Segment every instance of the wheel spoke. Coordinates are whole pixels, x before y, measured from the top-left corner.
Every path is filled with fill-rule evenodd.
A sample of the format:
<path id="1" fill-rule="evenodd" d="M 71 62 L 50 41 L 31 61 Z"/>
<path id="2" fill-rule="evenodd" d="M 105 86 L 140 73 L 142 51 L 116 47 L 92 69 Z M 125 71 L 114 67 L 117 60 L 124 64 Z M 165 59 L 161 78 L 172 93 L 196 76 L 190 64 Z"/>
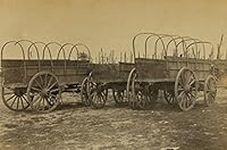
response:
<path id="1" fill-rule="evenodd" d="M 186 98 L 185 104 L 185 108 L 189 108 L 191 104 L 191 100 L 188 96 L 187 94 L 185 98 Z"/>
<path id="2" fill-rule="evenodd" d="M 183 88 L 184 87 L 184 83 L 180 82 L 178 83 L 178 87 L 182 87 Z"/>
<path id="3" fill-rule="evenodd" d="M 184 91 L 183 91 L 178 95 L 179 96 L 177 97 L 182 99 L 183 94 L 184 96 Z"/>
<path id="4" fill-rule="evenodd" d="M 50 99 L 46 99 L 47 105 L 48 103 L 48 108 L 52 107 L 52 104 L 50 103 L 51 99 L 49 100 Z"/>
<path id="5" fill-rule="evenodd" d="M 48 86 L 47 85 L 47 82 L 48 74 L 45 74 L 44 81 L 44 87 Z"/>
<path id="6" fill-rule="evenodd" d="M 189 94 L 185 94 L 185 107 L 186 109 L 190 107 L 191 105 L 191 100 L 189 96 L 187 95 Z"/>
<path id="7" fill-rule="evenodd" d="M 34 103 L 42 97 L 38 95 L 37 96 L 37 97 L 32 100 L 33 102 Z"/>
<path id="8" fill-rule="evenodd" d="M 185 84 L 190 85 L 191 81 L 192 83 L 194 79 L 194 76 L 192 74 L 188 77 L 187 82 L 187 83 Z"/>
<path id="9" fill-rule="evenodd" d="M 22 99 L 24 99 L 24 102 L 25 100 L 28 105 L 29 103 L 27 99 L 23 94 L 22 96 Z"/>
<path id="10" fill-rule="evenodd" d="M 44 97 L 42 103 L 43 101 L 42 105 L 43 103 L 42 109 L 44 112 L 45 108 L 45 99 Z"/>
<path id="11" fill-rule="evenodd" d="M 41 74 L 39 77 L 41 82 L 42 88 L 44 88 L 44 82 Z"/>
<path id="12" fill-rule="evenodd" d="M 16 109 L 18 110 L 19 106 L 19 97 L 17 97 L 17 105 Z"/>
<path id="13" fill-rule="evenodd" d="M 192 81 L 187 84 L 191 86 L 196 82 L 194 78 Z"/>
<path id="14" fill-rule="evenodd" d="M 34 82 L 35 80 L 35 82 L 39 87 L 41 90 L 43 88 L 41 84 L 35 79 Z"/>
<path id="15" fill-rule="evenodd" d="M 48 88 L 50 86 L 53 79 L 53 77 L 51 76 L 47 85 Z"/>
<path id="16" fill-rule="evenodd" d="M 22 109 L 26 109 L 25 108 L 22 97 L 20 97 L 20 101 L 21 103 Z"/>
<path id="17" fill-rule="evenodd" d="M 54 82 L 51 86 L 48 87 L 48 91 L 50 91 L 57 83 L 58 82 Z"/>
<path id="18" fill-rule="evenodd" d="M 187 93 L 193 98 L 196 99 L 196 96 L 191 93 Z"/>
<path id="19" fill-rule="evenodd" d="M 5 96 L 8 95 L 14 94 L 14 92 L 12 91 L 10 92 L 4 93 Z"/>
<path id="20" fill-rule="evenodd" d="M 181 76 L 184 76 L 184 82 L 185 80 L 184 84 L 187 85 L 189 81 L 188 81 L 190 77 L 190 73 L 186 71 L 187 72 L 183 72 L 185 73 Z"/>
<path id="21" fill-rule="evenodd" d="M 31 89 L 37 92 L 41 92 L 41 90 L 35 87 L 32 87 Z"/>
<path id="22" fill-rule="evenodd" d="M 178 92 L 180 92 L 184 91 L 183 87 L 178 87 L 177 91 L 178 89 Z"/>
<path id="23" fill-rule="evenodd" d="M 17 98 L 16 96 L 13 101 L 14 102 L 12 102 L 10 107 L 12 108 Z"/>
<path id="24" fill-rule="evenodd" d="M 24 95 L 22 95 L 22 99 L 29 105 L 30 104 Z"/>
<path id="25" fill-rule="evenodd" d="M 43 100 L 43 97 L 40 97 L 38 103 L 37 101 L 38 105 L 37 108 L 43 107 L 41 105 L 41 104 Z"/>
<path id="26" fill-rule="evenodd" d="M 50 94 L 50 97 L 54 97 L 54 99 L 57 99 L 57 96 L 53 94 Z"/>
<path id="27" fill-rule="evenodd" d="M 210 83 L 208 82 L 206 86 L 207 86 L 207 90 L 209 90 L 211 87 Z"/>
<path id="28" fill-rule="evenodd" d="M 58 92 L 60 90 L 58 89 L 52 89 L 54 90 L 50 90 L 50 93 Z"/>
<path id="29" fill-rule="evenodd" d="M 16 95 L 13 95 L 7 99 L 6 102 L 7 102 L 14 98 Z"/>
<path id="30" fill-rule="evenodd" d="M 214 98 L 215 100 L 215 94 L 211 93 L 210 94 L 213 100 Z"/>
<path id="31" fill-rule="evenodd" d="M 184 86 L 185 82 L 184 77 L 182 76 L 180 76 L 179 83 L 181 86 Z"/>
<path id="32" fill-rule="evenodd" d="M 197 88 L 195 87 L 191 87 L 190 90 L 192 92 L 196 92 L 197 90 Z"/>

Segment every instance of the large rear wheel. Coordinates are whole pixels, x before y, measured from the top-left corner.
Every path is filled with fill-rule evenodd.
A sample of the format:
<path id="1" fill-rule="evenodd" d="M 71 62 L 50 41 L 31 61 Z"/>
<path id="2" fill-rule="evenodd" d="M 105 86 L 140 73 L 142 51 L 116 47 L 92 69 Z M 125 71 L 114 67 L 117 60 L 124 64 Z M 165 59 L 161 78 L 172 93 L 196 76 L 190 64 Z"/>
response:
<path id="1" fill-rule="evenodd" d="M 35 75 L 32 78 L 29 83 L 27 90 L 28 95 L 28 99 L 30 100 L 31 107 L 35 110 L 39 112 L 48 112 L 53 110 L 59 105 L 61 97 L 61 92 L 58 80 L 56 76 L 52 73 L 48 72 L 40 72 Z"/>
<path id="2" fill-rule="evenodd" d="M 183 111 L 187 111 L 194 107 L 196 99 L 197 99 L 198 87 L 198 82 L 195 74 L 191 69 L 184 67 L 178 72 L 178 74 L 176 78 L 175 85 L 175 99 L 176 99 L 180 109 Z"/>
<path id="3" fill-rule="evenodd" d="M 150 86 L 144 83 L 139 83 L 141 82 L 136 81 L 137 75 L 135 67 L 134 69 L 132 69 L 129 75 L 127 83 L 127 97 L 129 106 L 133 109 L 147 109 L 151 107 L 154 101 L 156 101 L 157 97 L 158 90 L 151 88 L 154 86 Z"/>

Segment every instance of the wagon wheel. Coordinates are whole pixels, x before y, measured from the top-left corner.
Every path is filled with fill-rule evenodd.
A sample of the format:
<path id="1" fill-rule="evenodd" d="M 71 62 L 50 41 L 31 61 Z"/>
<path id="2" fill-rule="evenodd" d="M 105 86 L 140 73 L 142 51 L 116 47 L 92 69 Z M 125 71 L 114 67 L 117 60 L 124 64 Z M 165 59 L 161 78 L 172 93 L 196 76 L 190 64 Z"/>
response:
<path id="1" fill-rule="evenodd" d="M 89 78 L 90 77 L 86 77 L 83 81 L 81 87 L 81 94 L 80 92 L 81 96 L 81 99 L 82 103 L 86 106 L 90 106 L 91 104 L 91 102 L 89 98 L 90 94 Z"/>
<path id="2" fill-rule="evenodd" d="M 148 102 L 149 105 L 152 106 L 154 105 L 158 98 L 159 91 L 157 87 L 156 88 L 155 84 L 150 84 L 146 86 L 143 88 L 144 93 L 147 98 L 146 98 Z"/>
<path id="3" fill-rule="evenodd" d="M 148 95 L 144 93 L 144 88 L 137 82 L 136 81 L 137 75 L 136 70 L 135 68 L 130 71 L 130 72 L 127 83 L 127 97 L 129 106 L 133 109 L 147 109 L 149 105 L 149 97 Z"/>
<path id="4" fill-rule="evenodd" d="M 174 92 L 172 92 L 164 90 L 164 97 L 168 104 L 172 105 L 176 103 L 175 96 L 174 97 Z"/>
<path id="5" fill-rule="evenodd" d="M 7 108 L 8 107 L 10 110 L 17 111 L 22 111 L 26 109 L 30 106 L 30 104 L 27 98 L 26 93 L 26 89 L 17 88 L 13 89 L 6 87 L 2 87 L 2 98 L 3 102 Z"/>
<path id="6" fill-rule="evenodd" d="M 204 100 L 206 105 L 209 106 L 214 103 L 216 97 L 217 91 L 217 82 L 215 77 L 211 75 L 210 76 L 209 75 L 205 81 L 204 86 Z"/>
<path id="7" fill-rule="evenodd" d="M 59 83 L 56 76 L 53 74 L 49 72 L 40 72 L 36 74 L 35 74 L 30 81 L 27 89 L 28 97 L 29 101 L 30 99 L 30 104 L 33 109 L 39 112 L 48 112 L 53 110 L 59 105 L 61 97 L 61 92 L 60 88 Z"/>
<path id="8" fill-rule="evenodd" d="M 91 89 L 91 93 L 90 98 L 92 107 L 97 108 L 95 109 L 99 109 L 104 107 L 107 100 L 108 92 L 108 90 L 104 90 L 99 87 L 101 85 L 97 85 L 96 87 Z"/>
<path id="9" fill-rule="evenodd" d="M 198 91 L 197 80 L 195 73 L 191 70 L 185 67 L 181 69 L 177 75 L 175 83 L 175 98 L 177 101 L 180 109 L 184 111 L 188 111 L 189 110 L 195 105 L 195 103 L 197 96 Z"/>
<path id="10" fill-rule="evenodd" d="M 136 104 L 136 108 L 139 109 L 148 109 L 149 108 L 151 103 L 149 103 L 153 100 L 150 99 L 150 96 L 145 95 L 142 90 L 137 90 L 135 91 L 136 95 L 135 94 L 136 98 L 135 96 Z"/>
<path id="11" fill-rule="evenodd" d="M 127 84 L 127 97 L 129 106 L 133 109 L 136 109 L 136 104 L 137 106 L 135 99 L 135 80 L 137 75 L 136 70 L 134 67 L 130 72 L 128 77 Z"/>
<path id="12" fill-rule="evenodd" d="M 127 103 L 127 99 L 125 99 L 125 90 L 117 90 L 117 92 L 114 88 L 113 90 L 113 95 L 114 101 L 115 101 L 117 105 L 127 105 L 128 101 Z"/>

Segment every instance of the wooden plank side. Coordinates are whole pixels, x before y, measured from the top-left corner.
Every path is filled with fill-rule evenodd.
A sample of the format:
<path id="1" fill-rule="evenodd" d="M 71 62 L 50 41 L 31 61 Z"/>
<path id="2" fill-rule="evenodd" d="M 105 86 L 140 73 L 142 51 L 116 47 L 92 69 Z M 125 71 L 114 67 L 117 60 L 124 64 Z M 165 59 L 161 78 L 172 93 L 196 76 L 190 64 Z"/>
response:
<path id="1" fill-rule="evenodd" d="M 24 79 L 24 72 L 23 68 L 17 67 L 19 68 L 3 68 L 2 72 L 3 71 L 4 84 L 19 83 L 23 83 Z"/>
<path id="2" fill-rule="evenodd" d="M 100 82 L 104 82 L 104 81 L 106 82 L 117 79 L 119 77 L 118 70 L 118 65 L 116 64 L 93 64 L 91 67 L 91 69 L 93 73 L 93 77 L 95 81 Z"/>
<path id="3" fill-rule="evenodd" d="M 146 79 L 157 79 L 168 78 L 168 73 L 166 69 L 167 68 L 165 60 L 146 59 L 137 59 L 135 60 L 135 64 L 138 74 L 138 78 L 143 80 Z"/>
<path id="4" fill-rule="evenodd" d="M 184 67 L 187 67 L 193 70 L 196 74 L 199 80 L 200 80 L 204 81 L 210 73 L 211 66 L 212 62 L 208 60 L 196 59 L 190 59 L 174 57 L 168 57 L 168 58 L 161 60 L 150 59 L 138 58 L 136 59 L 135 64 L 138 74 L 139 79 L 141 80 L 162 79 L 169 78 L 171 79 L 176 78 L 177 75 L 180 69 Z"/>
<path id="5" fill-rule="evenodd" d="M 168 59 L 168 68 L 170 76 L 171 77 L 176 77 L 177 74 L 180 69 L 184 67 L 187 67 L 193 70 L 196 74 L 199 80 L 203 80 L 210 74 L 211 64 L 212 64 L 211 61 L 199 59 L 184 59 L 181 58 L 177 59 Z"/>
<path id="6" fill-rule="evenodd" d="M 133 63 L 124 63 L 120 62 L 119 65 L 119 72 L 130 72 L 135 66 L 135 64 Z"/>
<path id="7" fill-rule="evenodd" d="M 25 69 L 26 67 L 26 70 L 27 78 L 25 82 L 29 82 L 33 75 L 34 75 L 40 71 L 50 71 L 54 73 L 57 77 L 59 77 L 61 82 L 69 82 L 73 81 L 73 82 L 78 80 L 80 81 L 85 78 L 88 74 L 89 70 L 89 62 L 87 61 L 76 61 L 66 60 L 68 61 L 62 60 L 58 60 L 52 61 L 54 66 L 51 66 L 51 60 L 44 60 L 40 61 L 40 68 L 37 60 L 25 60 L 27 61 L 19 60 L 2 60 L 2 64 L 3 77 L 5 81 L 5 84 L 16 83 L 20 83 L 24 82 L 25 73 Z M 69 64 L 65 68 L 65 62 Z M 27 63 L 24 69 L 24 63 L 24 62 Z"/>
<path id="8" fill-rule="evenodd" d="M 118 64 L 92 64 L 91 66 L 91 70 L 93 73 L 93 77 L 96 82 L 108 83 L 117 82 L 127 81 L 129 73 L 135 66 L 133 63 L 120 63 Z"/>

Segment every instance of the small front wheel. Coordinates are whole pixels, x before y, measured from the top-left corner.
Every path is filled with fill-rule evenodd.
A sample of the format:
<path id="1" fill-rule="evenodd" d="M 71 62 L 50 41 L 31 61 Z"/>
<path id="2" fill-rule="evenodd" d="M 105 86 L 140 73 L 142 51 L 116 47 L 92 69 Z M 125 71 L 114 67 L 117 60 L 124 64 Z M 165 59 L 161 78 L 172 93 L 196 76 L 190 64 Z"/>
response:
<path id="1" fill-rule="evenodd" d="M 86 106 L 90 106 L 91 105 L 90 96 L 90 86 L 89 77 L 86 77 L 83 81 L 81 87 L 81 92 L 80 92 L 82 104 L 84 104 Z"/>
<path id="2" fill-rule="evenodd" d="M 90 97 L 92 107 L 98 109 L 103 108 L 105 105 L 107 100 L 108 94 L 108 90 L 102 90 L 97 87 L 93 89 L 92 89 Z"/>
<path id="3" fill-rule="evenodd" d="M 125 94 L 126 93 L 125 90 L 117 90 L 113 89 L 113 98 L 117 105 L 118 105 L 122 106 L 123 105 L 124 106 L 125 104 L 126 106 L 128 102 Z"/>
<path id="4" fill-rule="evenodd" d="M 174 97 L 174 92 L 168 91 L 165 90 L 164 93 L 164 97 L 168 104 L 172 105 L 176 103 L 175 96 Z"/>
<path id="5" fill-rule="evenodd" d="M 196 98 L 197 100 L 198 87 L 198 83 L 197 78 L 195 74 L 191 69 L 184 67 L 179 71 L 179 72 L 176 78 L 175 85 L 175 98 L 177 101 L 179 108 L 183 111 L 187 111 L 193 108 L 195 104 Z"/>
<path id="6" fill-rule="evenodd" d="M 209 75 L 205 81 L 204 86 L 204 100 L 206 105 L 209 106 L 213 104 L 215 100 L 217 93 L 217 83 L 216 78 L 212 75 L 210 75 L 210 77 Z"/>
<path id="7" fill-rule="evenodd" d="M 29 100 L 27 98 L 26 92 L 26 88 L 14 88 L 6 87 L 2 87 L 2 98 L 3 102 L 5 105 L 5 106 L 11 110 L 16 111 L 22 111 L 27 109 L 30 105 Z"/>

